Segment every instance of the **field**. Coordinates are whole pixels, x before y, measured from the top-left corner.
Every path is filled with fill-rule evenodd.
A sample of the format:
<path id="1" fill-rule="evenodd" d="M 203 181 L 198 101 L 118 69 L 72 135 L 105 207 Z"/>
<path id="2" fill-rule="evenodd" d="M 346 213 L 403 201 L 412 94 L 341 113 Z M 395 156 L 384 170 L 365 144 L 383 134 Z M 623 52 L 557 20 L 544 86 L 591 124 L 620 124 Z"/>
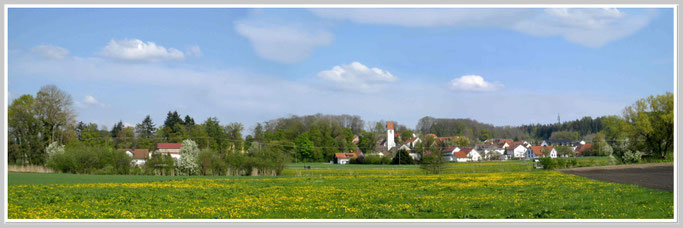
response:
<path id="1" fill-rule="evenodd" d="M 305 164 L 312 169 L 303 169 L 304 164 L 291 164 L 280 177 L 165 177 L 143 176 L 101 176 L 58 174 L 36 174 L 14 173 L 9 176 L 8 217 L 12 219 L 33 218 L 282 218 L 518 218 L 673 218 L 673 193 L 630 185 L 602 182 L 554 171 L 534 170 L 528 162 L 514 161 L 510 162 L 491 162 L 448 165 L 446 174 L 424 175 L 417 166 Z"/>

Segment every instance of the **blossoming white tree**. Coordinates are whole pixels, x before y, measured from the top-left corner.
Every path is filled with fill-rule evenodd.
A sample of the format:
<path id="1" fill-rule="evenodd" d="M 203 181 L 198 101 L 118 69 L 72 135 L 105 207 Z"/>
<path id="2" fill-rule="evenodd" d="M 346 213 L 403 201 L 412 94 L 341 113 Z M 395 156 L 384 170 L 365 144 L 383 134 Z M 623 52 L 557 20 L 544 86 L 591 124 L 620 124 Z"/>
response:
<path id="1" fill-rule="evenodd" d="M 180 173 L 186 175 L 193 175 L 199 170 L 199 166 L 197 162 L 197 158 L 199 153 L 199 149 L 197 144 L 192 140 L 187 139 L 183 141 L 180 150 L 180 158 L 177 162 L 177 168 Z"/>

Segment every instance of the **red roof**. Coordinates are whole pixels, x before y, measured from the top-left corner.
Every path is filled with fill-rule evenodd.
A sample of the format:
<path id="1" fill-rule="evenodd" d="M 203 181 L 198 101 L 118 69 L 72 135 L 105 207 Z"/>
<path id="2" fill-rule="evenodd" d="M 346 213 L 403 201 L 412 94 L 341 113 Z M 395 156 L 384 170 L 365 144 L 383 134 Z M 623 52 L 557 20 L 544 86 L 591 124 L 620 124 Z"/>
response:
<path id="1" fill-rule="evenodd" d="M 590 150 L 592 148 L 592 144 L 585 144 L 582 146 L 581 147 L 578 152 L 580 154 L 586 151 L 586 150 Z"/>
<path id="2" fill-rule="evenodd" d="M 468 154 L 474 149 L 470 147 L 466 147 L 464 148 L 460 148 L 462 149 L 458 152 L 462 152 L 465 153 L 466 156 Z"/>
<path id="3" fill-rule="evenodd" d="M 510 150 L 514 150 L 516 147 L 521 146 L 524 144 L 521 142 L 511 142 L 513 143 L 508 143 L 509 145 L 507 149 Z"/>
<path id="4" fill-rule="evenodd" d="M 394 129 L 393 122 L 394 121 L 387 121 L 387 129 L 389 129 L 393 130 Z"/>
<path id="5" fill-rule="evenodd" d="M 457 147 L 455 146 L 450 146 L 448 147 L 443 150 L 442 151 L 442 152 L 446 152 L 449 153 L 454 151 Z"/>
<path id="6" fill-rule="evenodd" d="M 416 140 L 418 138 L 415 137 L 413 138 L 412 138 L 405 140 L 406 145 L 408 143 L 410 143 Z"/>
<path id="7" fill-rule="evenodd" d="M 461 151 L 453 153 L 454 154 L 456 158 L 467 158 L 467 153 L 463 152 L 464 151 Z"/>
<path id="8" fill-rule="evenodd" d="M 354 153 L 335 153 L 335 157 L 338 159 L 347 159 L 356 158 L 357 155 Z"/>
<path id="9" fill-rule="evenodd" d="M 157 149 L 180 149 L 182 145 L 182 143 L 158 143 L 157 145 Z"/>
<path id="10" fill-rule="evenodd" d="M 543 151 L 544 147 L 547 151 L 552 151 L 553 149 L 553 147 L 551 146 L 530 146 L 531 150 L 533 151 L 535 155 L 543 155 Z"/>

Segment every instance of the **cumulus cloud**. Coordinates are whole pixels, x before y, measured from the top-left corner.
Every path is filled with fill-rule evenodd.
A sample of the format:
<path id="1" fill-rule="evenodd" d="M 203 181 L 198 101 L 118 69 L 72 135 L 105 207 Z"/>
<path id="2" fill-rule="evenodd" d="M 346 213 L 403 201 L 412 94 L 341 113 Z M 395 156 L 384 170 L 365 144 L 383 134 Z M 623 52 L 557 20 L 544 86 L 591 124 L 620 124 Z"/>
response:
<path id="1" fill-rule="evenodd" d="M 58 46 L 48 45 L 39 45 L 31 49 L 32 52 L 39 55 L 44 58 L 51 59 L 62 59 L 69 55 L 69 51 L 66 49 Z"/>
<path id="2" fill-rule="evenodd" d="M 369 92 L 376 89 L 380 89 L 384 84 L 399 80 L 389 72 L 375 67 L 370 68 L 358 62 L 353 62 L 349 64 L 335 66 L 331 69 L 322 71 L 317 74 L 318 78 L 331 82 L 343 88 Z"/>
<path id="3" fill-rule="evenodd" d="M 234 25 L 235 31 L 240 35 L 248 39 L 258 55 L 265 59 L 281 63 L 292 64 L 300 61 L 310 56 L 313 52 L 315 48 L 332 43 L 334 37 L 330 32 L 320 29 L 309 28 L 308 26 L 295 23 L 284 23 L 281 21 L 266 21 L 248 18 L 247 19 L 236 21 Z"/>
<path id="4" fill-rule="evenodd" d="M 599 47 L 611 42 L 631 35 L 649 24 L 655 15 L 651 12 L 634 10 L 630 14 L 615 8 L 551 8 L 543 10 L 527 9 L 310 9 L 314 14 L 323 18 L 343 20 L 347 20 L 357 23 L 414 27 L 493 27 L 513 30 L 535 36 L 559 36 L 571 42 L 590 47 Z"/>
<path id="5" fill-rule="evenodd" d="M 553 9 L 545 9 L 542 14 L 530 19 L 519 21 L 513 28 L 517 30 L 531 35 L 542 36 L 560 36 L 569 41 L 590 47 L 599 47 L 611 42 L 631 35 L 639 30 L 649 24 L 653 17 L 653 14 L 638 14 L 630 15 L 617 9 L 611 8 L 599 9 L 595 8 L 581 9 L 551 8 Z"/>
<path id="6" fill-rule="evenodd" d="M 450 81 L 449 85 L 452 90 L 461 91 L 494 91 L 499 89 L 503 87 L 503 85 L 497 82 L 493 83 L 485 81 L 484 78 L 478 75 L 465 75 L 454 79 Z"/>
<path id="7" fill-rule="evenodd" d="M 119 40 L 113 39 L 98 53 L 102 56 L 118 60 L 138 62 L 156 62 L 170 60 L 185 60 L 186 54 L 174 48 L 168 48 L 168 49 L 153 42 L 145 42 L 138 39 L 130 39 Z"/>

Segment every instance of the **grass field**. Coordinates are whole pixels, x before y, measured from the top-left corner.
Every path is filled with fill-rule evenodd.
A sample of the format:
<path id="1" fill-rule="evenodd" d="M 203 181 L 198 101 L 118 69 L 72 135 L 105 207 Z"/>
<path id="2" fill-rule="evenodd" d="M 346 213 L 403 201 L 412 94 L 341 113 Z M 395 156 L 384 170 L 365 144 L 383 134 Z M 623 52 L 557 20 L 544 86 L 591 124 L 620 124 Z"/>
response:
<path id="1" fill-rule="evenodd" d="M 530 162 L 504 162 L 461 163 L 449 165 L 446 174 L 424 175 L 417 166 L 305 164 L 312 169 L 303 169 L 303 164 L 291 164 L 285 171 L 285 175 L 277 177 L 175 177 L 12 173 L 9 177 L 8 218 L 15 218 L 272 218 L 502 218 L 673 218 L 673 193 L 635 186 L 603 182 L 553 171 L 528 169 Z"/>

